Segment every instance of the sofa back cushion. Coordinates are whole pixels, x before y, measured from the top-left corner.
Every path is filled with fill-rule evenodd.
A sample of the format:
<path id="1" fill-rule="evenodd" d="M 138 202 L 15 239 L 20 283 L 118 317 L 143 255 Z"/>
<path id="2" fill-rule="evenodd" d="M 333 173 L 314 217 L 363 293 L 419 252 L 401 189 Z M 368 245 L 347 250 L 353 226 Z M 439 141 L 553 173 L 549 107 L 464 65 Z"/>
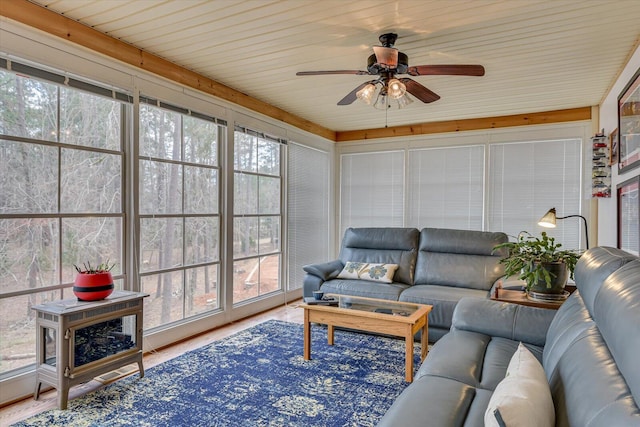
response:
<path id="1" fill-rule="evenodd" d="M 413 285 L 418 246 L 419 230 L 412 228 L 389 228 L 348 228 L 345 232 L 339 256 L 340 261 L 344 264 L 350 261 L 372 263 L 398 264 L 393 281 Z"/>
<path id="2" fill-rule="evenodd" d="M 582 255 L 578 262 L 574 274 L 574 278 L 579 287 L 583 299 L 590 313 L 593 314 L 595 298 L 600 291 L 602 285 L 605 279 L 615 271 L 627 263 L 637 258 L 636 257 L 620 249 L 601 246 L 593 248 Z"/>
<path id="3" fill-rule="evenodd" d="M 636 403 L 640 408 L 640 260 L 637 259 L 626 264 L 609 276 L 605 281 L 595 300 L 593 317 L 619 370 L 632 393 Z M 640 423 L 640 413 L 636 412 L 638 422 Z"/>
<path id="4" fill-rule="evenodd" d="M 543 365 L 550 384 L 556 409 L 556 426 L 578 425 L 586 427 L 604 425 L 640 425 L 640 372 L 637 361 L 640 353 L 640 275 L 640 259 L 616 248 L 598 247 L 589 250 L 581 258 L 576 267 L 575 275 L 577 290 L 559 309 L 548 330 L 543 355 Z"/>
<path id="5" fill-rule="evenodd" d="M 506 233 L 430 228 L 426 228 L 421 231 L 415 278 L 415 285 L 422 285 L 427 284 L 489 290 L 495 281 L 504 274 L 504 268 L 499 262 L 500 258 L 507 254 L 504 250 L 493 252 L 493 246 L 509 241 Z"/>

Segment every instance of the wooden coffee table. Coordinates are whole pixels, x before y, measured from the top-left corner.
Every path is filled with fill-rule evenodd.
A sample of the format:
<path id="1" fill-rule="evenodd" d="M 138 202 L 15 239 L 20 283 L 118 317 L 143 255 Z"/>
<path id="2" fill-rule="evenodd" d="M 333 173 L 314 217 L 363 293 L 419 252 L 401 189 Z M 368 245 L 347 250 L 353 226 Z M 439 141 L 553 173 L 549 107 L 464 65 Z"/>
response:
<path id="1" fill-rule="evenodd" d="M 405 338 L 405 378 L 408 383 L 413 381 L 413 366 L 414 336 L 420 330 L 422 331 L 421 340 L 421 360 L 425 360 L 428 350 L 428 315 L 432 309 L 432 305 L 426 305 L 343 295 L 327 295 L 338 299 L 338 306 L 302 304 L 301 306 L 304 310 L 304 360 L 311 360 L 311 323 L 327 324 L 328 328 L 328 345 L 334 345 L 334 327 L 336 326 Z"/>

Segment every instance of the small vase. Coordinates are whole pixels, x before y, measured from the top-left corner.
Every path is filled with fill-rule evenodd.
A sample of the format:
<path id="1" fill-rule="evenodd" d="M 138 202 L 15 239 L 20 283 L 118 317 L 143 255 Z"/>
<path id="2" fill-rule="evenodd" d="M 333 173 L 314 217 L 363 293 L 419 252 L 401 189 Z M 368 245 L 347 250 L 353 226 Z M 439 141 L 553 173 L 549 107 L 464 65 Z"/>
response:
<path id="1" fill-rule="evenodd" d="M 110 272 L 101 272 L 97 273 L 80 273 L 76 276 L 73 288 L 73 292 L 80 301 L 95 301 L 104 299 L 112 293 L 114 288 L 113 279 Z"/>

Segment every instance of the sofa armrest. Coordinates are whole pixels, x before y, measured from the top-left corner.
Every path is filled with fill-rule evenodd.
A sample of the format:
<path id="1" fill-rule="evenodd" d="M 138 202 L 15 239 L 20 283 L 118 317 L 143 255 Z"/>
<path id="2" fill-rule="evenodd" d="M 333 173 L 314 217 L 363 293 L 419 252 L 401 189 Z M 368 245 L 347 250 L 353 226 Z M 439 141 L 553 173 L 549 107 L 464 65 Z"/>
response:
<path id="1" fill-rule="evenodd" d="M 344 266 L 340 260 L 336 260 L 325 263 L 305 265 L 302 269 L 309 274 L 316 276 L 325 281 L 335 278 L 342 270 Z"/>
<path id="2" fill-rule="evenodd" d="M 475 298 L 462 298 L 458 303 L 453 314 L 452 329 L 464 330 L 496 337 L 500 337 L 544 347 L 548 328 L 557 311 L 550 309 L 536 308 L 522 305 Z"/>

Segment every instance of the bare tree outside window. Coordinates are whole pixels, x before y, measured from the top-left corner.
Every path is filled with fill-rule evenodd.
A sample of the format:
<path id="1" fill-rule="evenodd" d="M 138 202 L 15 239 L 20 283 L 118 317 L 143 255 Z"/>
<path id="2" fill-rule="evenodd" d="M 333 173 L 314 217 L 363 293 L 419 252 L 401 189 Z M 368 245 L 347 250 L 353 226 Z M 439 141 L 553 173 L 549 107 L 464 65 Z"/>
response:
<path id="1" fill-rule="evenodd" d="M 147 104 L 141 104 L 140 111 L 139 189 L 140 265 L 142 290 L 150 294 L 145 300 L 145 330 L 161 326 L 218 308 L 219 304 L 218 274 L 219 256 L 219 177 L 218 157 L 220 126 L 212 120 L 208 120 Z"/>
<path id="2" fill-rule="evenodd" d="M 282 144 L 254 133 L 237 130 L 234 135 L 234 203 L 233 240 L 234 244 L 233 301 L 237 303 L 282 289 L 280 278 L 280 271 L 282 250 L 280 245 L 281 235 L 281 152 Z"/>
<path id="3" fill-rule="evenodd" d="M 123 233 L 122 174 L 124 161 L 122 124 L 126 115 L 131 113 L 131 106 L 115 100 L 21 75 L 0 70 L 0 310 L 3 314 L 0 319 L 0 374 L 35 363 L 35 320 L 31 306 L 68 296 L 75 275 L 73 265 L 89 261 L 97 263 L 107 259 L 116 263 L 115 275 L 122 273 L 123 247 Z M 115 285 L 122 286 L 121 279 Z"/>

